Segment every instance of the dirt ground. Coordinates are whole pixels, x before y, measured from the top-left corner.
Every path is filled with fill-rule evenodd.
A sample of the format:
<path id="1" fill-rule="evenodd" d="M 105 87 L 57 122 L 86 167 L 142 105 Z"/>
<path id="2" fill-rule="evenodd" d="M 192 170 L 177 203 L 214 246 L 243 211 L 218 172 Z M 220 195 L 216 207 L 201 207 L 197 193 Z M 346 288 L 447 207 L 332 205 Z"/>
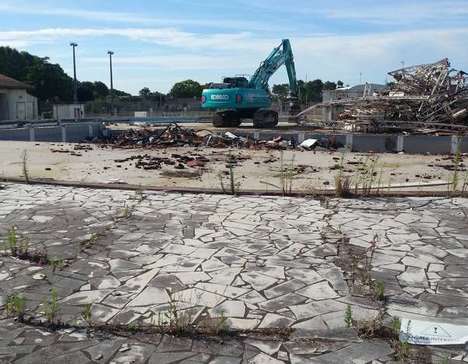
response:
<path id="1" fill-rule="evenodd" d="M 152 150 L 144 149 L 121 149 L 90 144 L 55 143 L 35 142 L 0 142 L 0 175 L 4 178 L 16 178 L 24 176 L 24 165 L 30 179 L 40 178 L 61 181 L 92 183 L 125 183 L 145 186 L 162 187 L 206 188 L 215 189 L 230 188 L 231 182 L 228 161 L 234 161 L 233 171 L 234 183 L 239 190 L 278 191 L 292 183 L 292 191 L 309 191 L 334 189 L 335 178 L 340 172 L 341 165 L 344 174 L 350 176 L 352 186 L 369 182 L 376 188 L 398 190 L 417 190 L 448 191 L 447 183 L 457 179 L 460 189 L 468 176 L 463 165 L 457 172 L 453 171 L 454 162 L 450 156 L 436 156 L 393 154 L 374 154 L 287 150 L 283 152 L 275 150 L 220 149 L 184 147 Z M 135 166 L 144 154 L 148 157 L 166 158 L 170 161 L 175 161 L 175 166 L 162 163 L 160 169 L 146 170 Z M 177 161 L 195 157 L 203 160 L 199 165 L 191 166 Z M 133 156 L 140 156 L 140 158 L 128 159 Z M 363 177 L 363 173 L 367 173 L 367 177 Z"/>

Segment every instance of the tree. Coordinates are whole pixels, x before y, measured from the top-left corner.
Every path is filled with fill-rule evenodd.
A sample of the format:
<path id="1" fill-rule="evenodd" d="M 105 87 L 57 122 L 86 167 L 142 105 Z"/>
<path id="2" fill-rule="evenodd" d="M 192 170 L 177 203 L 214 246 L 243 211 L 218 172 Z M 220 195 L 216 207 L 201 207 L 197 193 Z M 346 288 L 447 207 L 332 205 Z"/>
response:
<path id="1" fill-rule="evenodd" d="M 338 80 L 336 84 L 337 86 L 337 88 L 341 88 L 345 86 L 344 85 L 343 81 L 339 80 Z"/>
<path id="2" fill-rule="evenodd" d="M 147 87 L 145 87 L 139 91 L 139 95 L 142 97 L 147 98 L 151 95 L 151 92 L 149 88 Z"/>
<path id="3" fill-rule="evenodd" d="M 327 81 L 323 84 L 323 90 L 335 90 L 337 88 L 337 84 L 333 82 Z"/>
<path id="4" fill-rule="evenodd" d="M 94 84 L 91 82 L 80 82 L 77 88 L 77 92 L 78 100 L 81 102 L 86 102 L 91 101 L 95 99 L 94 92 Z"/>
<path id="5" fill-rule="evenodd" d="M 276 84 L 278 85 L 273 85 L 272 92 L 280 97 L 287 97 L 289 92 L 289 85 L 287 84 Z"/>
<path id="6" fill-rule="evenodd" d="M 98 81 L 95 81 L 94 84 L 94 98 L 98 99 L 107 97 L 109 94 L 109 90 L 107 86 L 107 85 L 102 82 Z"/>
<path id="7" fill-rule="evenodd" d="M 39 105 L 50 104 L 56 102 L 71 102 L 73 99 L 73 79 L 65 73 L 63 69 L 57 64 L 51 64 L 48 57 L 38 57 L 25 52 L 20 52 L 15 49 L 8 47 L 0 47 L 0 73 L 31 85 L 30 93 L 39 99 Z M 90 101 L 97 99 L 103 99 L 110 93 L 107 87 L 103 82 L 97 81 L 95 82 L 79 82 L 77 91 L 79 100 L 83 102 Z M 114 96 L 129 96 L 129 94 L 118 90 L 114 90 Z"/>
<path id="8" fill-rule="evenodd" d="M 187 98 L 200 97 L 202 93 L 202 86 L 198 82 L 191 80 L 185 80 L 174 84 L 170 92 L 170 95 L 177 98 Z"/>

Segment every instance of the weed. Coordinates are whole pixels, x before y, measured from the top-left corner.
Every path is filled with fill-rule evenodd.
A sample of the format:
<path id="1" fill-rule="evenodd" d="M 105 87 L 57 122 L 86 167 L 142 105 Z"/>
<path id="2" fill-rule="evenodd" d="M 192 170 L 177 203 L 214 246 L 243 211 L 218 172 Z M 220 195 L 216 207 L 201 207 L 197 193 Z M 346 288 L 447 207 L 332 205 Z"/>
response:
<path id="1" fill-rule="evenodd" d="M 54 272 L 58 269 L 62 269 L 63 268 L 65 264 L 63 259 L 55 258 L 51 258 L 53 259 L 48 259 L 48 266 L 49 264 L 52 268 L 53 273 Z"/>
<path id="2" fill-rule="evenodd" d="M 28 160 L 27 151 L 25 150 L 24 149 L 23 154 L 22 163 L 23 175 L 26 182 L 27 183 L 29 184 L 30 182 L 29 172 L 28 165 Z"/>
<path id="3" fill-rule="evenodd" d="M 385 297 L 385 287 L 384 282 L 380 281 L 376 281 L 378 282 L 375 282 L 374 287 L 375 298 L 380 301 L 384 301 Z"/>
<path id="4" fill-rule="evenodd" d="M 59 308 L 57 292 L 55 288 L 51 288 L 51 297 L 43 303 L 43 308 L 44 306 L 43 312 L 49 324 L 54 324 L 58 312 L 60 308 Z"/>
<path id="5" fill-rule="evenodd" d="M 137 333 L 139 328 L 139 327 L 138 323 L 134 322 L 127 324 L 127 330 L 132 333 Z"/>
<path id="6" fill-rule="evenodd" d="M 229 156 L 228 161 L 227 167 L 229 171 L 229 189 L 227 189 L 224 183 L 223 173 L 218 174 L 218 176 L 223 193 L 229 193 L 232 195 L 238 195 L 240 190 L 240 182 L 236 182 L 235 180 L 234 165 L 234 160 L 232 156 Z"/>
<path id="7" fill-rule="evenodd" d="M 8 296 L 5 307 L 7 315 L 15 316 L 16 317 L 21 321 L 23 320 L 25 311 L 26 301 L 24 297 L 18 294 L 15 294 Z"/>
<path id="8" fill-rule="evenodd" d="M 344 176 L 340 170 L 339 174 L 335 176 L 335 192 L 337 197 L 345 198 L 351 196 L 351 180 L 349 176 Z"/>
<path id="9" fill-rule="evenodd" d="M 396 356 L 399 361 L 405 362 L 409 359 L 410 355 L 410 346 L 408 342 L 406 341 L 402 341 L 404 342 L 398 342 L 398 344 L 396 346 Z"/>
<path id="10" fill-rule="evenodd" d="M 81 313 L 81 316 L 84 321 L 90 326 L 92 326 L 92 322 L 91 317 L 92 319 L 91 310 L 92 304 L 86 304 L 83 309 Z"/>
<path id="11" fill-rule="evenodd" d="M 348 176 L 344 176 L 343 172 L 343 168 L 345 157 L 343 153 L 340 160 L 340 163 L 335 165 L 335 170 L 336 168 L 339 172 L 335 177 L 335 192 L 337 197 L 343 197 L 341 198 L 349 197 L 351 194 L 350 188 L 351 186 L 351 178 Z"/>
<path id="12" fill-rule="evenodd" d="M 16 256 L 18 252 L 18 242 L 17 229 L 14 225 L 8 230 L 7 237 L 7 244 L 6 249 L 10 251 L 12 256 Z"/>
<path id="13" fill-rule="evenodd" d="M 92 233 L 89 239 L 82 241 L 80 244 L 83 250 L 89 248 L 95 244 L 98 239 L 98 234 L 94 233 Z"/>
<path id="14" fill-rule="evenodd" d="M 378 158 L 367 158 L 361 165 L 359 174 L 355 183 L 355 194 L 359 193 L 364 196 L 369 196 L 376 181 L 376 177 L 379 175 L 376 170 L 378 162 Z M 379 181 L 381 182 L 381 176 Z M 382 173 L 380 172 L 380 177 Z"/>
<path id="15" fill-rule="evenodd" d="M 29 254 L 29 246 L 30 244 L 29 239 L 25 238 L 24 238 L 22 239 L 21 239 L 18 245 L 18 254 L 21 256 L 25 256 Z"/>
<path id="16" fill-rule="evenodd" d="M 284 161 L 284 153 L 285 152 L 281 151 L 280 160 L 280 182 L 283 195 L 284 196 L 290 195 L 292 191 L 294 177 L 296 173 L 294 167 L 295 156 L 294 154 L 291 160 L 290 165 L 286 165 Z"/>
<path id="17" fill-rule="evenodd" d="M 450 362 L 450 357 L 448 354 L 446 355 L 441 359 L 440 364 L 449 364 Z"/>
<path id="18" fill-rule="evenodd" d="M 393 333 L 396 338 L 398 338 L 400 334 L 401 328 L 401 321 L 399 317 L 393 317 L 391 324 L 392 333 Z"/>
<path id="19" fill-rule="evenodd" d="M 229 330 L 229 326 L 227 317 L 225 315 L 225 310 L 221 311 L 215 326 L 215 335 L 219 335 L 221 333 L 225 333 Z"/>
<path id="20" fill-rule="evenodd" d="M 353 324 L 352 310 L 351 305 L 348 304 L 345 311 L 345 316 L 344 320 L 347 328 L 351 328 Z"/>
<path id="21" fill-rule="evenodd" d="M 451 179 L 452 192 L 458 191 L 457 190 L 460 182 L 459 173 L 459 168 L 462 162 L 461 152 L 460 145 L 459 145 L 452 161 L 453 169 L 453 173 Z"/>

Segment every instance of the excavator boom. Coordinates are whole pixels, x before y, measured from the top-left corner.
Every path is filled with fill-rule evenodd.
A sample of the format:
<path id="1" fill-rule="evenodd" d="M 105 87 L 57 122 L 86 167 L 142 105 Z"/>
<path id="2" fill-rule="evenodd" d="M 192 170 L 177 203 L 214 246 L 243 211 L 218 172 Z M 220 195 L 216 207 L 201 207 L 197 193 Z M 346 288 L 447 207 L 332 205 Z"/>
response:
<path id="1" fill-rule="evenodd" d="M 249 83 L 250 87 L 255 88 L 262 88 L 268 91 L 268 83 L 273 74 L 283 65 L 286 67 L 289 81 L 290 92 L 292 96 L 297 96 L 298 90 L 294 59 L 291 45 L 288 39 L 284 39 L 280 45 L 274 49 L 266 59 L 260 65 L 252 77 Z"/>

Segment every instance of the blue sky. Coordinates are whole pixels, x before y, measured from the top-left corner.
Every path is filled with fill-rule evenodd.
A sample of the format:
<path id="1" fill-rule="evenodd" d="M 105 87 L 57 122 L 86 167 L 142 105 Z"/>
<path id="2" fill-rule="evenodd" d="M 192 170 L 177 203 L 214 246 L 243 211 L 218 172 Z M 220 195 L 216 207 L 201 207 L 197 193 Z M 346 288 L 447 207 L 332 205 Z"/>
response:
<path id="1" fill-rule="evenodd" d="M 70 41 L 78 42 L 78 79 L 83 80 L 99 80 L 108 83 L 108 61 L 106 53 L 108 49 L 114 50 L 114 87 L 134 93 L 146 86 L 153 90 L 168 92 L 174 82 L 190 78 L 203 82 L 218 81 L 224 76 L 253 73 L 258 65 L 283 38 L 290 38 L 294 50 L 298 77 L 304 79 L 342 80 L 347 84 L 359 83 L 361 72 L 363 80 L 381 83 L 385 81 L 387 72 L 400 67 L 402 61 L 407 65 L 433 62 L 448 56 L 454 67 L 468 71 L 468 0 L 371 1 L 367 0 L 348 1 L 292 0 L 287 1 L 265 0 L 111 0 L 40 0 L 1 0 L 0 45 L 8 45 L 41 56 L 49 56 L 52 62 L 58 63 L 71 75 L 72 67 Z M 286 72 L 282 69 L 271 79 L 270 84 L 286 81 Z"/>

